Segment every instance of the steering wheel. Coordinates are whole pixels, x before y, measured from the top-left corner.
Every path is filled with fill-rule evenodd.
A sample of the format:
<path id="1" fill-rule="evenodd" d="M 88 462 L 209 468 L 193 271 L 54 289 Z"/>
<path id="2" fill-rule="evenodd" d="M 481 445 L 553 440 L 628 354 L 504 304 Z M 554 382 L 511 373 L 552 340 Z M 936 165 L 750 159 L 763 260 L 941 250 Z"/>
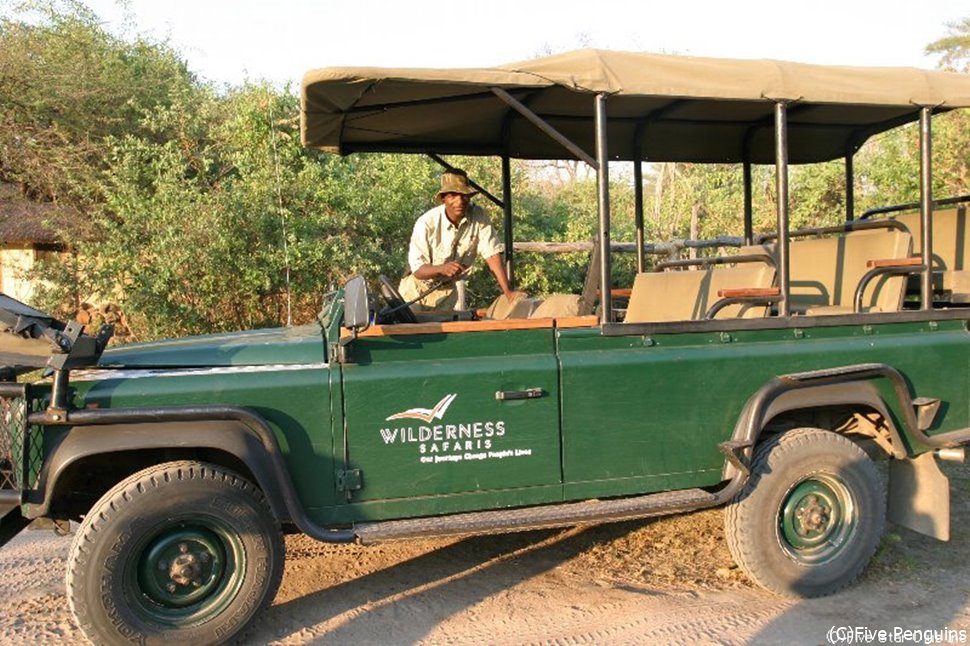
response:
<path id="1" fill-rule="evenodd" d="M 387 305 L 377 313 L 377 319 L 379 323 L 417 323 L 418 321 L 414 313 L 406 303 L 393 284 L 385 275 L 379 275 L 378 279 L 379 281 L 381 293 Z"/>

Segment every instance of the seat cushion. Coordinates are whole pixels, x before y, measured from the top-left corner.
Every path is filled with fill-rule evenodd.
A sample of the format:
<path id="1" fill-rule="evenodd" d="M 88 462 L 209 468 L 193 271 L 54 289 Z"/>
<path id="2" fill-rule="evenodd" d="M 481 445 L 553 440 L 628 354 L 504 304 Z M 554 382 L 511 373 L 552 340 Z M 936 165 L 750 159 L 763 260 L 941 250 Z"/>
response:
<path id="1" fill-rule="evenodd" d="M 530 319 L 563 317 L 572 316 L 578 316 L 580 296 L 572 294 L 552 294 L 540 303 L 530 315 Z"/>

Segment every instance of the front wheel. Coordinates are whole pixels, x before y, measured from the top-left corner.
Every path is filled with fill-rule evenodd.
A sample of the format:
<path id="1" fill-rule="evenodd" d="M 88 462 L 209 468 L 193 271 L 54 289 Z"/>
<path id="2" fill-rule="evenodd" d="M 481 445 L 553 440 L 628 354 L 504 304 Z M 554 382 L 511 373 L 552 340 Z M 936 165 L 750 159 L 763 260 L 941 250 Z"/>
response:
<path id="1" fill-rule="evenodd" d="M 67 587 L 71 608 L 82 630 L 94 644 L 165 643 L 211 644 L 224 642 L 245 628 L 260 610 L 271 601 L 282 577 L 284 550 L 280 529 L 259 489 L 239 475 L 211 464 L 185 461 L 162 464 L 134 474 L 111 489 L 87 515 L 74 540 L 68 562 Z"/>
<path id="2" fill-rule="evenodd" d="M 875 551 L 884 528 L 886 511 L 884 490 L 877 469 L 864 451 L 845 437 L 820 429 L 802 428 L 771 438 L 755 450 L 751 478 L 725 512 L 727 543 L 737 563 L 757 583 L 768 590 L 789 596 L 812 597 L 834 593 L 853 582 L 867 565 Z"/>

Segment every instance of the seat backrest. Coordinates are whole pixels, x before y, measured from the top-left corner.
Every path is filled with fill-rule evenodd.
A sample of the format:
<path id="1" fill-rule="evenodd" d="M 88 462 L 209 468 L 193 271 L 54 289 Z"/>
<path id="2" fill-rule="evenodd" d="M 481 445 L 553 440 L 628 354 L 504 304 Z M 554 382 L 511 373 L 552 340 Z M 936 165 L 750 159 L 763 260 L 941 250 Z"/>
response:
<path id="1" fill-rule="evenodd" d="M 579 302 L 581 297 L 579 295 L 563 293 L 561 294 L 553 294 L 549 296 L 538 305 L 529 316 L 530 319 L 549 318 L 553 318 L 579 315 Z"/>
<path id="2" fill-rule="evenodd" d="M 694 320 L 703 318 L 707 311 L 719 300 L 718 291 L 725 289 L 766 288 L 772 286 L 775 270 L 766 263 L 748 263 L 734 267 L 720 267 L 692 270 L 638 273 L 635 279 L 626 314 L 625 322 L 660 322 Z M 755 305 L 735 304 L 723 308 L 718 314 L 719 318 L 743 317 L 748 318 L 764 317 L 767 312 L 766 305 Z"/>
<path id="3" fill-rule="evenodd" d="M 933 268 L 937 270 L 956 271 L 964 271 L 970 269 L 970 230 L 968 232 L 967 205 L 962 203 L 958 207 L 932 211 L 932 238 L 934 258 Z M 894 219 L 906 225 L 913 237 L 913 251 L 918 254 L 922 247 L 922 234 L 919 212 L 900 214 Z"/>
<path id="4" fill-rule="evenodd" d="M 485 318 L 496 320 L 515 319 L 522 319 L 529 318 L 529 316 L 537 304 L 537 300 L 523 296 L 510 303 L 508 299 L 504 294 L 500 294 L 490 305 L 486 311 Z"/>
<path id="5" fill-rule="evenodd" d="M 871 260 L 900 259 L 910 256 L 912 239 L 908 233 L 896 229 L 858 230 L 832 237 L 818 238 L 794 238 L 789 245 L 790 281 L 790 306 L 792 312 L 803 312 L 810 308 L 833 306 L 847 308 L 854 308 L 855 292 L 860 280 L 870 270 L 866 263 Z M 901 308 L 906 278 L 902 276 L 879 278 L 871 282 L 863 301 L 864 309 L 874 311 L 895 311 Z"/>

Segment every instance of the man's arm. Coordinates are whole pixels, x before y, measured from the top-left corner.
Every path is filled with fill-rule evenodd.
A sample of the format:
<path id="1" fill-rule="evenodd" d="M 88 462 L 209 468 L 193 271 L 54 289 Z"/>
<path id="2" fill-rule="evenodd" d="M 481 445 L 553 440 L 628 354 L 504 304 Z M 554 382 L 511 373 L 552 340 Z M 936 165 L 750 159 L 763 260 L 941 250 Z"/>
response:
<path id="1" fill-rule="evenodd" d="M 467 267 L 456 261 L 450 261 L 440 265 L 424 264 L 412 272 L 417 279 L 425 280 L 431 279 L 439 276 L 452 278 L 464 271 Z"/>
<path id="2" fill-rule="evenodd" d="M 524 292 L 511 290 L 506 272 L 504 266 L 503 257 L 502 253 L 497 253 L 485 259 L 487 265 L 494 275 L 499 286 L 502 292 L 508 299 L 511 302 L 523 296 Z"/>
<path id="3" fill-rule="evenodd" d="M 471 215 L 481 223 L 481 229 L 477 251 L 481 257 L 485 258 L 485 262 L 495 277 L 499 287 L 510 303 L 526 294 L 523 292 L 512 290 L 504 267 L 503 256 L 504 247 L 499 242 L 495 230 L 483 209 L 476 206 L 477 213 Z"/>

